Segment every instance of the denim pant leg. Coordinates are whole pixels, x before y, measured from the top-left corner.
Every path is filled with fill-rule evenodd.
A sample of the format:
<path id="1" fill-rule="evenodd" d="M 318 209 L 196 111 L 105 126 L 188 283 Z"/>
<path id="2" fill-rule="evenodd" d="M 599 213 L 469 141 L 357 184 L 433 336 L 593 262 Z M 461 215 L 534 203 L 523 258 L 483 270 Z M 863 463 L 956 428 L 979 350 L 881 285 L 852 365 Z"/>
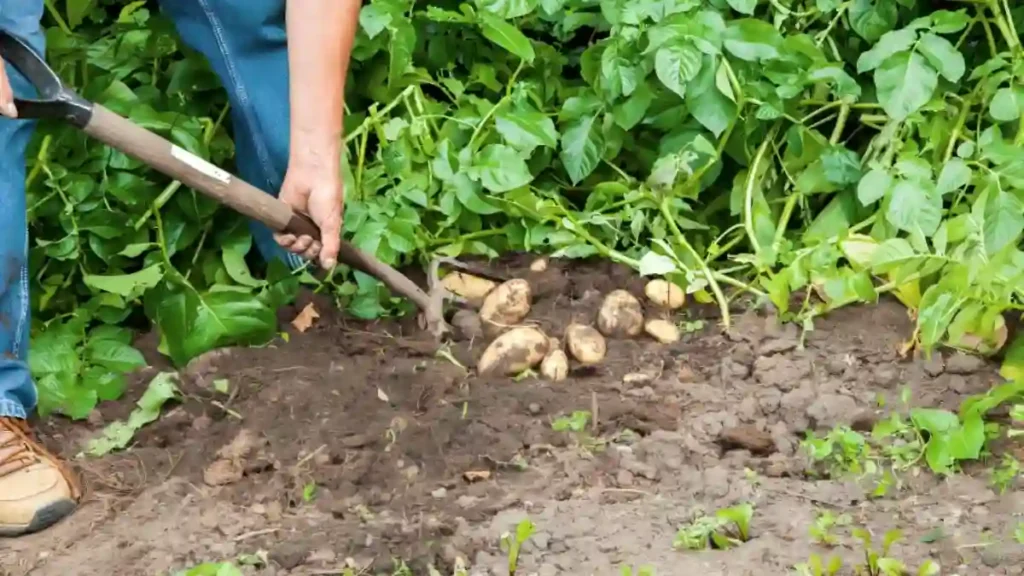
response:
<path id="1" fill-rule="evenodd" d="M 35 409 L 38 397 L 27 363 L 29 343 L 30 315 L 28 285 L 28 234 L 26 216 L 26 163 L 25 153 L 35 127 L 34 121 L 12 120 L 0 117 L 0 417 L 24 418 Z M 27 41 L 40 55 L 45 52 L 45 41 L 40 25 L 44 3 L 40 0 L 0 0 L 0 29 Z M 5 70 L 16 95 L 20 97 L 35 96 L 34 88 L 8 64 Z"/>
<path id="2" fill-rule="evenodd" d="M 289 78 L 285 23 L 285 0 L 160 0 L 161 12 L 174 21 L 177 31 L 185 43 L 205 56 L 227 91 L 232 110 L 237 167 L 240 177 L 266 192 L 277 197 L 287 168 L 289 151 Z M 253 220 L 250 225 L 256 246 L 266 261 L 280 258 L 293 269 L 305 264 L 304 259 L 281 248 L 273 239 L 271 229 Z"/>

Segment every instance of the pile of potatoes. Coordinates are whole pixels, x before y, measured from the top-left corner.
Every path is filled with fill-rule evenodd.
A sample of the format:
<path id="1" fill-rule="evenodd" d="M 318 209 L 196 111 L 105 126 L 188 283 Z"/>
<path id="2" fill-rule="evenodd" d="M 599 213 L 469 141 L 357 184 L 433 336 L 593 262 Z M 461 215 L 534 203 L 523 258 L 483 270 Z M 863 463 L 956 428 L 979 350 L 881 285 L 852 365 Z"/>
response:
<path id="1" fill-rule="evenodd" d="M 478 317 L 482 334 L 486 339 L 493 339 L 482 355 L 477 365 L 478 374 L 515 375 L 538 366 L 542 377 L 552 381 L 562 381 L 568 376 L 570 355 L 583 366 L 599 364 L 608 352 L 605 338 L 632 338 L 644 332 L 660 342 L 669 343 L 679 340 L 680 335 L 675 323 L 659 318 L 645 319 L 640 301 L 627 290 L 615 290 L 605 296 L 596 318 L 596 326 L 574 322 L 565 328 L 563 349 L 562 340 L 547 335 L 537 327 L 519 325 L 530 313 L 532 297 L 530 283 L 520 277 L 500 284 L 461 272 L 453 272 L 443 277 L 442 282 L 447 291 L 462 297 L 479 309 Z M 645 286 L 645 296 L 656 307 L 664 311 L 680 309 L 685 304 L 685 293 L 679 286 L 662 279 L 654 279 Z M 531 266 L 535 271 L 541 266 Z"/>

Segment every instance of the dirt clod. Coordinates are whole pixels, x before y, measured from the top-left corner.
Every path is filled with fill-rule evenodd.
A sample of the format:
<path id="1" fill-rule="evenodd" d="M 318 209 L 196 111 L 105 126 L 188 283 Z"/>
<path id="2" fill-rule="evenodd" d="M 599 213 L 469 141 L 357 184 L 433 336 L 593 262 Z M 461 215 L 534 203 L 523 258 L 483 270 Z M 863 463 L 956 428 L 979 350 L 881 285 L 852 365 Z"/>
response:
<path id="1" fill-rule="evenodd" d="M 966 375 L 973 374 L 983 369 L 986 365 L 984 359 L 976 355 L 973 355 L 962 352 L 956 352 L 947 359 L 945 367 L 945 371 L 951 374 Z"/>
<path id="2" fill-rule="evenodd" d="M 723 430 L 718 440 L 725 450 L 741 449 L 748 450 L 753 454 L 761 456 L 767 456 L 775 450 L 775 442 L 770 434 L 752 425 L 743 425 Z"/>

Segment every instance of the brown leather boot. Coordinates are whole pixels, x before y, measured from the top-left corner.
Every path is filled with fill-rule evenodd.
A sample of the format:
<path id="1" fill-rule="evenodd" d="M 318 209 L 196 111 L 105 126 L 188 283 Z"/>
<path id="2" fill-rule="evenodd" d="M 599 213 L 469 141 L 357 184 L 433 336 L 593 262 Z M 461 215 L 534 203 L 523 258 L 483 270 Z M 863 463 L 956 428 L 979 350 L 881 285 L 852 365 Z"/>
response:
<path id="1" fill-rule="evenodd" d="M 48 528 L 73 512 L 81 495 L 80 489 L 69 470 L 33 438 L 25 421 L 11 418 L 0 418 L 0 537 L 11 537 L 35 532 Z"/>

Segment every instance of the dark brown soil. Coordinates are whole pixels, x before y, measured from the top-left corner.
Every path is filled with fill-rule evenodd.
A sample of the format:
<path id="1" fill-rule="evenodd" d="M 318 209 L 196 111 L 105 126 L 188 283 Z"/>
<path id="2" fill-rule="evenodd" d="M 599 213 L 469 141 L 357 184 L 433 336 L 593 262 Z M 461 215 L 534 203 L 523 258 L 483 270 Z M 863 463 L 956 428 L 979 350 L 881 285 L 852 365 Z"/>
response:
<path id="1" fill-rule="evenodd" d="M 899 526 L 909 535 L 899 551 L 912 566 L 929 556 L 964 574 L 1019 574 L 1021 551 L 1007 544 L 1024 503 L 1012 489 L 1001 496 L 988 487 L 985 474 L 938 480 L 926 474 L 886 498 L 870 501 L 856 484 L 806 478 L 797 446 L 806 431 L 843 423 L 865 428 L 876 420 L 879 394 L 895 404 L 901 385 L 910 385 L 915 404 L 955 408 L 963 396 L 983 392 L 998 379 L 991 367 L 971 359 L 902 359 L 899 345 L 912 334 L 912 324 L 899 304 L 886 301 L 870 309 L 846 309 L 820 320 L 801 347 L 799 331 L 756 312 L 738 314 L 728 335 L 719 330 L 713 308 L 687 306 L 675 320 L 704 319 L 704 327 L 667 346 L 645 337 L 609 341 L 607 359 L 595 368 L 574 367 L 565 382 L 478 376 L 472 369 L 486 342 L 460 342 L 438 356 L 411 320 L 364 323 L 342 317 L 328 301 L 307 296 L 280 314 L 289 336 L 263 348 L 224 350 L 201 357 L 180 374 L 185 401 L 166 407 L 164 417 L 139 432 L 131 449 L 102 458 L 74 460 L 90 490 L 79 513 L 46 533 L 0 544 L 0 575 L 165 575 L 197 563 L 260 554 L 268 565 L 245 569 L 260 574 L 340 574 L 347 563 L 389 575 L 400 557 L 419 575 L 431 564 L 449 575 L 457 557 L 472 565 L 471 574 L 508 574 L 498 537 L 528 514 L 540 532 L 524 552 L 522 574 L 618 574 L 620 565 L 652 563 L 664 574 L 784 574 L 818 548 L 806 537 L 816 509 L 841 508 L 878 533 Z M 623 286 L 641 298 L 644 281 L 619 265 L 552 262 L 544 273 L 529 272 L 530 257 L 518 256 L 493 265 L 502 274 L 527 278 L 534 292 L 529 321 L 558 337 L 571 320 L 591 323 L 604 294 Z M 746 500 L 757 503 L 753 540 L 734 550 L 695 553 L 671 550 L 674 532 L 699 509 L 710 511 Z M 127 417 L 149 378 L 167 366 L 156 356 L 125 400 L 103 406 L 90 423 L 44 422 L 37 428 L 47 443 L 72 459 L 106 423 Z M 604 450 L 587 450 L 587 439 L 551 429 L 554 419 L 582 409 L 597 415 L 589 434 L 608 443 Z M 321 315 L 312 329 L 300 334 L 287 324 L 310 301 Z M 922 544 L 920 535 L 943 526 L 950 538 Z M 228 395 L 212 390 L 216 379 L 228 379 Z M 844 545 L 835 553 L 853 559 L 859 550 Z"/>

